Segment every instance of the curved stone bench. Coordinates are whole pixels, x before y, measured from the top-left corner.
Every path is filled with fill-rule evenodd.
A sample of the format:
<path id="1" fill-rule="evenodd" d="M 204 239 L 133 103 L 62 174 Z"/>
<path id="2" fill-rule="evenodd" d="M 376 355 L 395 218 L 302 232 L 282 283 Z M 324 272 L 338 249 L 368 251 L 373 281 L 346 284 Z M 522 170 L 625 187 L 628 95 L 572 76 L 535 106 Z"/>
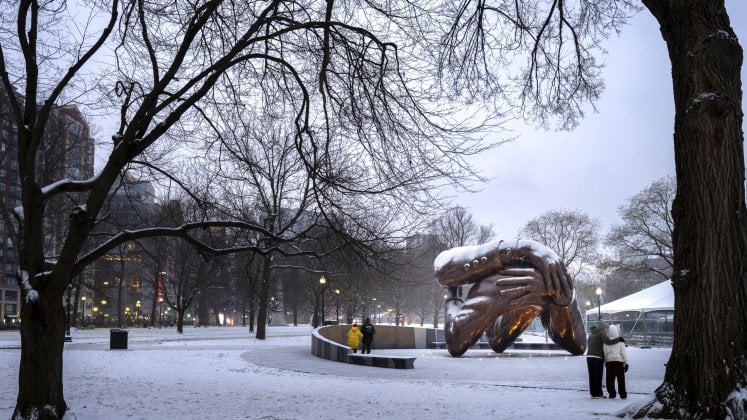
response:
<path id="1" fill-rule="evenodd" d="M 314 356 L 335 361 L 370 366 L 403 369 L 409 369 L 414 368 L 415 357 L 390 356 L 355 353 L 345 344 L 350 325 L 333 325 L 317 328 L 312 333 L 312 345 L 311 352 Z M 441 329 L 383 325 L 376 325 L 376 333 L 371 350 L 392 349 L 421 349 L 432 348 L 431 343 L 444 337 Z"/>

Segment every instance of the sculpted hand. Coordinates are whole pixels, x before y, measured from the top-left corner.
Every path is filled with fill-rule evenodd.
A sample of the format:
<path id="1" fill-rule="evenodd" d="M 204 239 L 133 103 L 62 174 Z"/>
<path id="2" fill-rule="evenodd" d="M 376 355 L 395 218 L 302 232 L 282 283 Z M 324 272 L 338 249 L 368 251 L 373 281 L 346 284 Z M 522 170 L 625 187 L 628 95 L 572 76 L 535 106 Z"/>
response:
<path id="1" fill-rule="evenodd" d="M 546 289 L 546 295 L 552 298 L 553 303 L 560 306 L 568 306 L 572 300 L 573 296 L 573 283 L 562 261 L 553 251 L 544 246 L 537 244 L 533 246 L 532 253 L 527 257 L 530 261 L 542 274 Z M 538 245 L 542 248 L 536 249 Z"/>
<path id="2" fill-rule="evenodd" d="M 541 304 L 544 296 L 548 296 L 547 287 L 542 275 L 536 270 L 532 268 L 512 268 L 501 270 L 494 281 L 499 290 L 499 295 L 504 297 L 510 301 L 510 305 L 532 305 Z"/>

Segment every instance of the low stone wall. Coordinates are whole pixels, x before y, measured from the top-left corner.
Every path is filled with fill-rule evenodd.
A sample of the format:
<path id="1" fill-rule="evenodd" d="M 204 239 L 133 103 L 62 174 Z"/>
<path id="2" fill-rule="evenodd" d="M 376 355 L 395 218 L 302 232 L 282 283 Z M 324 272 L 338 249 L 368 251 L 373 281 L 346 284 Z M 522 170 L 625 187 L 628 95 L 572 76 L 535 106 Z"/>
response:
<path id="1" fill-rule="evenodd" d="M 346 344 L 350 325 L 333 325 L 315 329 L 312 333 L 312 345 L 311 354 L 324 359 L 348 363 L 363 364 L 371 366 L 401 368 L 412 368 L 412 363 L 415 359 L 405 361 L 393 359 L 410 359 L 393 356 L 388 358 L 368 355 L 360 358 L 360 353 L 354 354 Z M 423 349 L 446 348 L 444 334 L 442 329 L 384 325 L 375 325 L 376 331 L 372 345 L 372 350 L 383 349 Z M 523 343 L 518 340 L 509 348 L 518 349 L 541 350 L 557 350 L 561 348 L 556 343 Z M 484 334 L 474 346 L 476 348 L 489 348 Z"/>
<path id="2" fill-rule="evenodd" d="M 443 330 L 439 329 L 401 326 L 383 325 L 375 325 L 376 331 L 371 349 L 415 349 L 436 348 L 430 343 L 444 341 Z M 344 346 L 347 341 L 347 334 L 351 326 L 349 325 L 324 326 L 316 330 L 322 337 Z"/>
<path id="3" fill-rule="evenodd" d="M 387 357 L 367 355 L 363 357 L 353 354 L 351 349 L 346 345 L 348 332 L 351 325 L 334 325 L 317 328 L 312 333 L 312 345 L 311 352 L 314 356 L 334 361 L 380 367 L 403 368 L 412 368 L 415 358 L 404 358 L 395 356 Z M 443 341 L 443 331 L 438 329 L 384 325 L 375 325 L 376 331 L 371 350 L 384 349 L 415 349 L 436 348 L 432 343 Z M 353 355 L 358 357 L 349 357 Z"/>

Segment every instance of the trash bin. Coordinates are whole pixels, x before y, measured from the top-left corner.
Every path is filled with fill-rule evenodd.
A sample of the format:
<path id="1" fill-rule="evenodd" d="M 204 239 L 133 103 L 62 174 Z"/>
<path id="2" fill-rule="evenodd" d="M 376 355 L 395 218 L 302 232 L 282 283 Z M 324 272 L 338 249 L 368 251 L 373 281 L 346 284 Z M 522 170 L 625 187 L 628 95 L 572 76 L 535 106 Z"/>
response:
<path id="1" fill-rule="evenodd" d="M 124 329 L 110 329 L 110 349 L 127 349 L 128 343 L 128 331 Z"/>

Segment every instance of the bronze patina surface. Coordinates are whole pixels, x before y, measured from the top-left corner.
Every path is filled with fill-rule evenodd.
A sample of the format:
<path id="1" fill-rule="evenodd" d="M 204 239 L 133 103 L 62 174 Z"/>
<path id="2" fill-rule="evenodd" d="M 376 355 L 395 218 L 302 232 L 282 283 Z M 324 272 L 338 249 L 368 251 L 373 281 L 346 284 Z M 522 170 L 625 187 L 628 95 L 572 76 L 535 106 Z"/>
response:
<path id="1" fill-rule="evenodd" d="M 559 257 L 547 247 L 534 241 L 521 240 L 508 242 L 498 241 L 476 246 L 455 248 L 444 252 L 437 257 L 434 265 L 436 280 L 448 290 L 445 333 L 447 349 L 454 356 L 460 356 L 485 333 L 492 349 L 497 352 L 503 352 L 539 316 L 551 339 L 562 348 L 575 355 L 584 354 L 587 345 L 582 316 L 575 298 L 575 292 L 572 281 Z"/>

